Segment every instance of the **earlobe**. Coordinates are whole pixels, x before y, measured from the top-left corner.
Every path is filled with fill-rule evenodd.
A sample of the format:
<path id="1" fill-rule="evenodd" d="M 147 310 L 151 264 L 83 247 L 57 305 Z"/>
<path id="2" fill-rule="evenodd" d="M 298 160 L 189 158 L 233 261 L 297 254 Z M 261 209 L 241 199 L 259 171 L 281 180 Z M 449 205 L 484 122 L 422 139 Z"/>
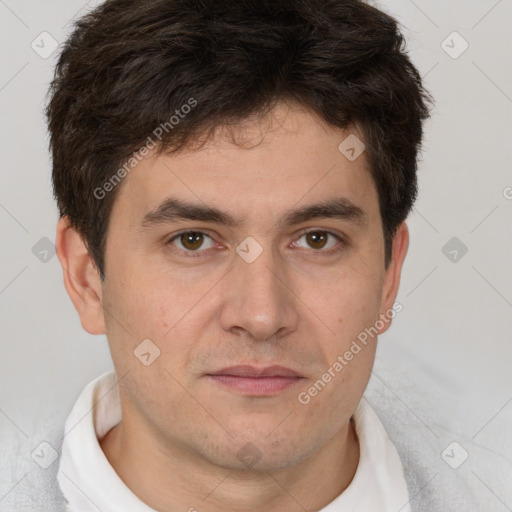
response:
<path id="1" fill-rule="evenodd" d="M 63 276 L 65 288 L 79 315 L 82 327 L 91 334 L 105 334 L 105 327 L 102 303 L 102 291 L 99 273 L 92 259 L 89 254 L 81 236 L 74 228 L 70 226 L 68 217 L 64 216 L 58 221 L 56 236 L 56 249 L 57 255 L 63 269 Z"/>
<path id="2" fill-rule="evenodd" d="M 391 324 L 391 320 L 395 315 L 395 309 L 393 308 L 398 292 L 403 264 L 409 247 L 409 233 L 407 224 L 404 221 L 397 229 L 396 233 L 393 240 L 392 259 L 390 264 L 386 272 L 382 292 L 380 318 L 383 319 L 384 327 L 378 331 L 380 335 L 388 329 Z"/>

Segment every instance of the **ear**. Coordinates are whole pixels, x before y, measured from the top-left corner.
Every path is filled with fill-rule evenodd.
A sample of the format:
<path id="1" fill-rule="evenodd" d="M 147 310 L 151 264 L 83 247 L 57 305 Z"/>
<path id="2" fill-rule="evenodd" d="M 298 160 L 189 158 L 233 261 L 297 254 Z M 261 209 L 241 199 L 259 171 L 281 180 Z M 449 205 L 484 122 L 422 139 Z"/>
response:
<path id="1" fill-rule="evenodd" d="M 392 259 L 386 271 L 382 291 L 380 317 L 384 326 L 379 330 L 379 334 L 385 333 L 391 324 L 392 319 L 395 315 L 391 316 L 390 311 L 394 312 L 402 309 L 392 308 L 395 302 L 399 287 L 402 267 L 409 247 L 409 232 L 405 221 L 397 228 L 392 245 Z"/>
<path id="2" fill-rule="evenodd" d="M 89 254 L 81 236 L 75 229 L 70 226 L 69 217 L 65 216 L 58 221 L 55 246 L 57 255 L 63 269 L 63 275 L 65 288 L 79 315 L 82 327 L 91 334 L 105 334 L 105 328 L 102 301 L 102 294 L 101 281 L 98 270 Z"/>

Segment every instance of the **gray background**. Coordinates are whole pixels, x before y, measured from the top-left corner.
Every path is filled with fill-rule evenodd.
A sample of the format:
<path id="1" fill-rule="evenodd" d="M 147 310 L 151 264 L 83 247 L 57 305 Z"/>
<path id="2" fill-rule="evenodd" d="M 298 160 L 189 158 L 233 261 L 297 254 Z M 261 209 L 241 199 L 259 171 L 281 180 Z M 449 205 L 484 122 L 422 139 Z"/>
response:
<path id="1" fill-rule="evenodd" d="M 468 449 L 469 459 L 456 471 L 489 502 L 487 510 L 512 510 L 512 452 L 510 443 L 512 420 L 512 228 L 512 87 L 511 0 L 435 1 L 392 0 L 374 3 L 400 20 L 411 57 L 437 102 L 432 119 L 428 121 L 419 172 L 420 196 L 408 221 L 412 240 L 403 271 L 398 300 L 404 305 L 389 331 L 380 338 L 376 364 L 367 395 L 375 401 L 385 395 L 399 404 L 410 429 L 429 431 L 440 447 L 438 464 L 445 465 L 440 450 L 455 441 Z M 63 287 L 61 267 L 48 241 L 54 242 L 57 213 L 51 192 L 47 136 L 42 111 L 57 51 L 43 59 L 30 45 L 41 44 L 41 32 L 47 32 L 59 43 L 71 32 L 70 20 L 101 2 L 0 0 L 0 96 L 1 122 L 0 223 L 2 246 L 0 272 L 0 319 L 2 328 L 0 367 L 0 436 L 21 438 L 29 451 L 38 446 L 37 426 L 45 421 L 64 422 L 75 399 L 85 384 L 112 366 L 105 336 L 91 336 L 81 329 L 79 318 Z M 500 457 L 503 463 L 499 475 L 468 448 L 473 443 Z M 18 482 L 23 475 L 10 472 L 0 480 L 0 500 Z M 460 56 L 465 40 L 469 46 Z M 462 243 L 468 251 L 462 255 Z"/>

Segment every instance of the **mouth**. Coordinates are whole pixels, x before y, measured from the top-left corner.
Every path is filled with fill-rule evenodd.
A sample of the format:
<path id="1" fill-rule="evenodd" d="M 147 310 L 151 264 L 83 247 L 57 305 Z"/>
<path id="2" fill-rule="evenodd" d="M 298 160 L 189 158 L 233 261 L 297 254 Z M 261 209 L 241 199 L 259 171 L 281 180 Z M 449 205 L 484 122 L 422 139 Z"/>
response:
<path id="1" fill-rule="evenodd" d="M 271 395 L 285 390 L 301 381 L 304 377 L 292 369 L 277 365 L 264 368 L 257 368 L 252 366 L 244 365 L 225 368 L 214 373 L 205 375 L 214 382 L 227 388 L 241 393 L 245 395 L 260 396 Z"/>

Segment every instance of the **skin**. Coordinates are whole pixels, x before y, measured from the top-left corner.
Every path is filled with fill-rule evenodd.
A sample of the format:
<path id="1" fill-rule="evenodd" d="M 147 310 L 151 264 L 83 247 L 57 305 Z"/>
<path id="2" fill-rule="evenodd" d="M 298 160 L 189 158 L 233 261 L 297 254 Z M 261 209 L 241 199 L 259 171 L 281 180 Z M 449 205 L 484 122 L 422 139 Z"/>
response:
<path id="1" fill-rule="evenodd" d="M 106 334 L 119 381 L 123 419 L 99 442 L 107 458 L 127 486 L 150 507 L 160 511 L 176 510 L 262 512 L 320 510 L 347 488 L 356 472 L 360 450 L 351 418 L 367 385 L 374 359 L 377 336 L 306 405 L 299 402 L 297 394 L 308 389 L 347 350 L 357 335 L 391 309 L 396 297 L 410 236 L 405 222 L 399 228 L 393 242 L 393 259 L 387 270 L 384 265 L 384 242 L 377 194 L 364 153 L 351 162 L 337 149 L 349 132 L 328 125 L 298 105 L 279 103 L 267 118 L 238 125 L 236 141 L 245 141 L 251 148 L 233 145 L 222 128 L 206 146 L 174 155 L 148 156 L 123 180 L 111 214 L 105 254 L 105 281 L 101 280 L 79 234 L 63 219 L 58 222 L 56 244 L 67 291 L 79 314 L 83 328 L 91 334 Z M 246 396 L 212 381 L 205 374 L 240 363 L 262 367 L 276 363 L 293 369 L 304 377 L 296 385 L 268 397 Z M 240 228 L 186 219 L 141 230 L 141 218 L 169 196 L 216 207 L 242 220 Z M 366 226 L 341 219 L 320 218 L 292 226 L 278 226 L 277 222 L 290 209 L 343 195 L 366 212 Z M 167 241 L 181 229 L 208 230 L 199 249 L 205 257 L 190 257 L 194 246 Z M 264 248 L 260 256 L 249 265 L 234 250 L 249 235 Z M 147 337 L 160 349 L 160 356 L 146 367 L 134 355 L 135 348 Z M 346 243 L 329 236 L 323 248 L 298 232 L 304 228 L 342 235 Z M 256 446 L 262 457 L 250 469 L 236 455 L 247 442 Z M 324 251 L 337 246 L 342 250 L 328 255 Z M 390 321 L 378 333 L 388 330 Z"/>

